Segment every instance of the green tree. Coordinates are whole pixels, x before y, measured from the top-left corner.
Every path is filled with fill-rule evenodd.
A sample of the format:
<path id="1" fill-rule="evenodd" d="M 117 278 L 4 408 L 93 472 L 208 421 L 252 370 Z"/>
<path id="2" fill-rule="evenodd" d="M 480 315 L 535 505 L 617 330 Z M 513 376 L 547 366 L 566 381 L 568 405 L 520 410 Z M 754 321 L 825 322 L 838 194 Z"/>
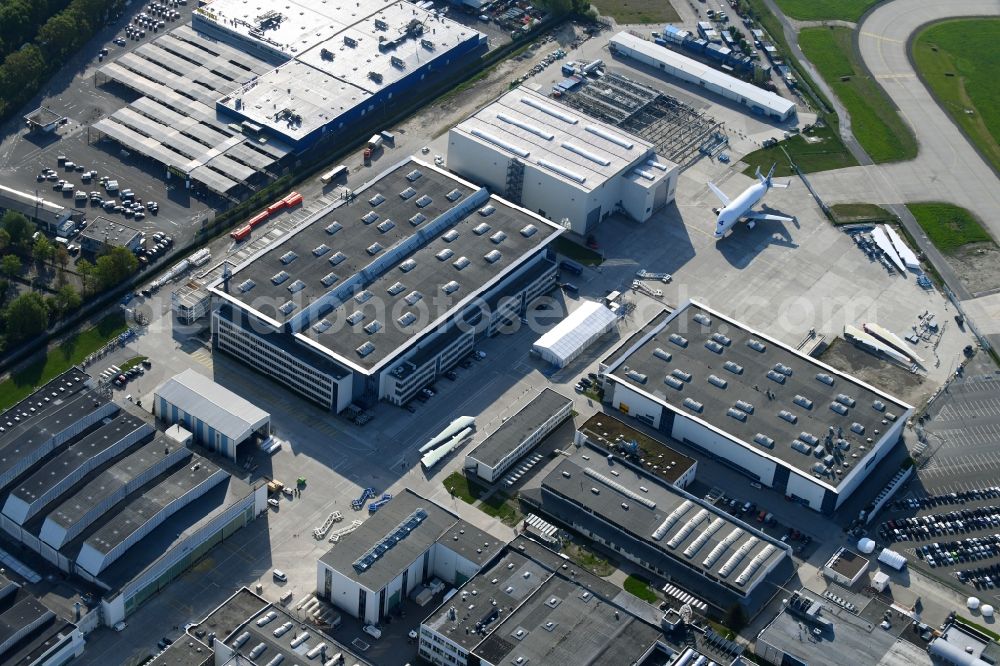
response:
<path id="1" fill-rule="evenodd" d="M 0 228 L 0 250 L 6 250 L 10 245 L 11 241 L 10 234 L 5 230 L 7 229 Z"/>
<path id="2" fill-rule="evenodd" d="M 61 316 L 80 307 L 82 299 L 80 295 L 72 285 L 65 285 L 59 289 L 54 298 L 57 306 L 57 311 Z"/>
<path id="3" fill-rule="evenodd" d="M 95 274 L 99 288 L 104 290 L 119 284 L 138 269 L 138 260 L 130 250 L 124 247 L 114 247 L 106 254 L 98 258 L 95 265 Z"/>
<path id="4" fill-rule="evenodd" d="M 95 271 L 94 265 L 86 259 L 80 259 L 76 264 L 76 269 L 81 278 L 84 295 L 90 290 L 93 288 L 93 282 Z"/>
<path id="5" fill-rule="evenodd" d="M 52 243 L 44 236 L 39 236 L 34 244 L 32 254 L 34 260 L 40 264 L 45 263 L 52 260 L 55 253 L 55 249 Z"/>
<path id="6" fill-rule="evenodd" d="M 47 73 L 46 62 L 43 52 L 34 44 L 28 44 L 23 48 L 8 54 L 0 68 L 0 105 L 0 113 L 4 113 L 10 108 L 15 108 L 27 100 L 39 89 Z"/>
<path id="7" fill-rule="evenodd" d="M 49 312 L 41 295 L 35 292 L 28 292 L 17 297 L 8 305 L 6 318 L 7 326 L 7 337 L 10 342 L 19 342 L 36 336 L 45 331 L 49 318 Z"/>
<path id="8" fill-rule="evenodd" d="M 21 260 L 16 255 L 10 254 L 6 254 L 0 261 L 0 271 L 9 278 L 13 278 L 21 272 L 22 266 Z"/>
<path id="9" fill-rule="evenodd" d="M 34 228 L 30 221 L 21 213 L 14 211 L 7 211 L 0 220 L 0 224 L 9 236 L 10 244 L 16 246 L 22 246 L 29 241 L 34 232 Z"/>

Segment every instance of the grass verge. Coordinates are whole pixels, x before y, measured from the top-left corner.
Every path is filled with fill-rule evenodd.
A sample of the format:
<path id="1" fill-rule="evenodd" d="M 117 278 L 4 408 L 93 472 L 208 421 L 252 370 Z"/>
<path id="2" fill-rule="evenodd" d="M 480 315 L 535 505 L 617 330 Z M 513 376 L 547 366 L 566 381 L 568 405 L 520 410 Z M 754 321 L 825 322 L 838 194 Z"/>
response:
<path id="1" fill-rule="evenodd" d="M 865 222 L 897 222 L 897 217 L 889 211 L 875 204 L 863 203 L 854 203 L 852 204 L 835 204 L 829 207 L 834 224 L 849 224 Z"/>
<path id="2" fill-rule="evenodd" d="M 864 13 L 880 0 L 775 0 L 779 7 L 786 16 L 799 20 L 841 20 L 853 22 L 857 22 Z"/>
<path id="3" fill-rule="evenodd" d="M 950 20 L 932 25 L 921 31 L 911 43 L 911 55 L 919 75 L 935 97 L 997 172 L 1000 172 L 1000 89 L 995 80 L 1000 63 L 1000 52 L 995 45 L 1000 39 L 1000 19 L 996 18 Z"/>
<path id="4" fill-rule="evenodd" d="M 772 164 L 776 164 L 775 175 L 781 177 L 793 176 L 795 173 L 781 148 L 785 150 L 802 172 L 811 173 L 847 167 L 856 166 L 857 162 L 841 140 L 839 134 L 829 126 L 811 128 L 802 134 L 795 135 L 774 146 L 759 149 L 744 156 L 741 160 L 749 166 L 744 170 L 744 174 L 752 176 L 758 166 L 765 173 L 769 170 Z"/>
<path id="5" fill-rule="evenodd" d="M 454 496 L 459 498 L 469 504 L 475 504 L 486 491 L 486 489 L 470 482 L 466 476 L 460 471 L 455 471 L 443 480 L 443 484 L 448 491 Z"/>
<path id="6" fill-rule="evenodd" d="M 716 633 L 729 640 L 734 640 L 736 636 L 735 632 L 731 629 L 720 623 L 712 620 L 708 620 L 709 624 Z"/>
<path id="7" fill-rule="evenodd" d="M 570 259 L 586 265 L 600 265 L 603 260 L 600 254 L 563 236 L 559 236 L 554 242 L 554 248 L 556 252 Z"/>
<path id="8" fill-rule="evenodd" d="M 515 498 L 501 491 L 497 491 L 487 498 L 480 502 L 477 508 L 490 516 L 498 519 L 505 524 L 511 526 L 517 525 L 523 519 L 523 514 Z"/>
<path id="9" fill-rule="evenodd" d="M 612 17 L 620 24 L 640 24 L 680 22 L 681 18 L 669 3 L 662 0 L 595 0 L 593 3 L 597 8 L 601 15 Z"/>
<path id="10" fill-rule="evenodd" d="M 127 371 L 145 361 L 148 357 L 141 355 L 130 358 L 120 366 L 122 372 Z"/>
<path id="11" fill-rule="evenodd" d="M 126 321 L 121 314 L 115 313 L 104 318 L 94 327 L 72 335 L 54 349 L 49 350 L 29 365 L 11 374 L 9 378 L 0 384 L 0 409 L 6 409 L 29 395 L 38 387 L 77 364 L 106 343 L 127 329 Z"/>
<path id="12" fill-rule="evenodd" d="M 996 641 L 1000 641 L 1000 634 L 997 633 L 960 615 L 956 615 L 956 619 L 960 622 L 980 632 Z"/>
<path id="13" fill-rule="evenodd" d="M 967 244 L 982 242 L 993 242 L 992 238 L 977 219 L 968 210 L 948 203 L 932 202 L 928 203 L 907 204 L 908 209 L 937 248 L 944 253 L 954 253 Z"/>
<path id="14" fill-rule="evenodd" d="M 594 574 L 602 578 L 609 576 L 614 572 L 616 568 L 615 564 L 599 555 L 589 548 L 581 544 L 569 541 L 564 542 L 562 551 L 570 560 Z"/>
<path id="15" fill-rule="evenodd" d="M 853 30 L 841 27 L 805 28 L 799 32 L 799 43 L 802 50 L 846 108 L 850 115 L 852 131 L 857 140 L 876 163 L 891 162 L 912 159 L 917 155 L 917 140 L 881 86 L 867 73 L 853 47 Z"/>
<path id="16" fill-rule="evenodd" d="M 653 603 L 657 602 L 658 598 L 654 591 L 650 587 L 647 581 L 635 575 L 629 575 L 624 582 L 623 587 L 626 591 L 643 600 L 649 603 Z"/>

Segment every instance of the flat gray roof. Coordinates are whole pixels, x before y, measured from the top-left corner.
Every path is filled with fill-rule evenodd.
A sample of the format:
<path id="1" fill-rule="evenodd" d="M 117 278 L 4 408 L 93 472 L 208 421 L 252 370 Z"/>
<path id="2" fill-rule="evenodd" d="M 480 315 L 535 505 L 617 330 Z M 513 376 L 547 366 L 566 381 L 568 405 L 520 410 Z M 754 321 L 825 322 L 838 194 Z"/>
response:
<path id="1" fill-rule="evenodd" d="M 742 595 L 747 595 L 788 553 L 783 545 L 745 523 L 673 486 L 667 486 L 650 474 L 637 468 L 608 460 L 601 449 L 586 445 L 575 449 L 542 481 L 542 488 L 583 508 L 590 514 L 627 532 L 671 559 Z"/>
<path id="2" fill-rule="evenodd" d="M 135 431 L 143 429 L 146 425 L 143 420 L 126 412 L 122 411 L 112 419 L 78 439 L 48 461 L 18 485 L 11 494 L 30 504 L 47 493 L 66 479 L 75 475 L 96 456 L 117 444 Z"/>
<path id="3" fill-rule="evenodd" d="M 50 427 L 61 421 L 51 418 L 62 407 L 70 403 L 80 392 L 88 390 L 87 382 L 91 377 L 74 367 L 50 381 L 30 395 L 0 414 L 0 451 L 15 441 L 19 441 L 38 430 Z"/>
<path id="4" fill-rule="evenodd" d="M 896 419 L 905 418 L 912 407 L 860 381 L 693 301 L 668 315 L 662 313 L 607 358 L 608 372 L 616 380 L 651 396 L 674 411 L 723 432 L 758 454 L 770 456 L 805 475 L 813 476 L 817 464 L 823 467 L 824 442 L 830 433 L 834 442 L 843 439 L 849 447 L 829 462 L 844 473 L 821 476 L 824 482 L 836 487 L 849 471 L 861 465 Z M 754 441 L 759 433 L 772 441 L 770 447 Z M 750 405 L 751 415 L 736 407 L 738 400 Z M 684 401 L 689 399 L 702 406 L 698 412 Z M 744 414 L 745 420 L 738 420 L 729 414 Z M 791 447 L 798 440 L 803 451 Z"/>
<path id="5" fill-rule="evenodd" d="M 270 415 L 252 403 L 215 382 L 206 376 L 190 368 L 164 381 L 156 390 L 155 394 L 238 444 L 255 431 L 270 422 Z"/>
<path id="6" fill-rule="evenodd" d="M 474 449 L 468 456 L 490 467 L 495 467 L 501 460 L 535 432 L 558 411 L 573 401 L 550 388 L 546 388 L 506 421 Z"/>
<path id="7" fill-rule="evenodd" d="M 155 656 L 152 661 L 148 662 L 146 666 L 201 666 L 208 661 L 214 661 L 214 650 L 189 634 L 183 634 L 172 644 Z"/>
<path id="8" fill-rule="evenodd" d="M 396 496 L 365 521 L 361 527 L 343 538 L 320 559 L 323 563 L 371 591 L 377 593 L 437 542 L 473 562 L 483 564 L 500 551 L 504 544 L 464 521 L 432 501 L 426 499 L 407 489 Z M 379 543 L 393 534 L 400 525 L 412 517 L 420 509 L 426 514 L 413 528 L 360 571 L 354 566 Z"/>
<path id="9" fill-rule="evenodd" d="M 0 613 L 0 645 L 7 643 L 19 632 L 31 625 L 40 622 L 48 615 L 54 616 L 53 612 L 33 596 L 27 595 L 16 599 L 12 605 Z"/>
<path id="10" fill-rule="evenodd" d="M 80 235 L 81 238 L 113 247 L 120 247 L 125 246 L 134 241 L 142 232 L 119 221 L 114 221 L 102 216 L 97 216 L 90 220 Z"/>
<path id="11" fill-rule="evenodd" d="M 212 291 L 279 325 L 305 326 L 299 338 L 355 367 L 373 368 L 455 308 L 469 301 L 523 262 L 564 231 L 559 226 L 504 202 L 437 168 L 409 157 L 356 191 L 353 202 L 337 202 L 306 220 L 297 230 L 267 247 L 234 270 L 227 293 L 218 285 Z M 446 284 L 458 288 L 449 294 L 443 290 Z M 404 315 L 414 320 L 400 323 Z M 358 350 L 372 346 L 364 355 Z"/>

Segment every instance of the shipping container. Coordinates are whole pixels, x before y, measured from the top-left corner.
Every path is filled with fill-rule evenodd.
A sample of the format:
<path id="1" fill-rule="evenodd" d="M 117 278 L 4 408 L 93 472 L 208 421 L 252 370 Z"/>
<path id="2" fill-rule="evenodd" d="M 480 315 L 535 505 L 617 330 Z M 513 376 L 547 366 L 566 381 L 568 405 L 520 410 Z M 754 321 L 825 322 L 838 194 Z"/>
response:
<path id="1" fill-rule="evenodd" d="M 234 231 L 230 234 L 232 239 L 238 242 L 244 240 L 250 235 L 251 231 L 251 225 L 246 225 L 241 227 Z"/>
<path id="2" fill-rule="evenodd" d="M 257 226 L 264 222 L 269 216 L 269 212 L 266 210 L 261 212 L 249 219 L 248 223 L 248 227 L 252 229 Z"/>

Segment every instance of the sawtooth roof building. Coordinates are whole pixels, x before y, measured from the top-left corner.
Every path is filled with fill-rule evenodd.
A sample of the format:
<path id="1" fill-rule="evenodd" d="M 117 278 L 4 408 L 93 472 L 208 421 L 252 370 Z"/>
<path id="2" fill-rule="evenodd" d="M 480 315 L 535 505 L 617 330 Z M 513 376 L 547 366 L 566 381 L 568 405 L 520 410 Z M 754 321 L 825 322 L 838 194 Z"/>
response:
<path id="1" fill-rule="evenodd" d="M 662 311 L 601 363 L 606 397 L 614 408 L 722 460 L 754 479 L 815 510 L 830 513 L 840 506 L 899 441 L 903 427 L 914 408 L 884 392 L 696 302 L 690 300 L 673 312 Z"/>
<path id="2" fill-rule="evenodd" d="M 305 219 L 298 228 L 248 258 L 213 286 L 213 341 L 216 349 L 231 354 L 253 368 L 328 409 L 341 411 L 354 402 L 368 406 L 382 398 L 400 405 L 471 352 L 476 341 L 519 317 L 531 302 L 554 286 L 558 268 L 549 245 L 564 229 L 429 164 L 409 157 L 371 180 L 346 200 L 339 200 Z"/>

